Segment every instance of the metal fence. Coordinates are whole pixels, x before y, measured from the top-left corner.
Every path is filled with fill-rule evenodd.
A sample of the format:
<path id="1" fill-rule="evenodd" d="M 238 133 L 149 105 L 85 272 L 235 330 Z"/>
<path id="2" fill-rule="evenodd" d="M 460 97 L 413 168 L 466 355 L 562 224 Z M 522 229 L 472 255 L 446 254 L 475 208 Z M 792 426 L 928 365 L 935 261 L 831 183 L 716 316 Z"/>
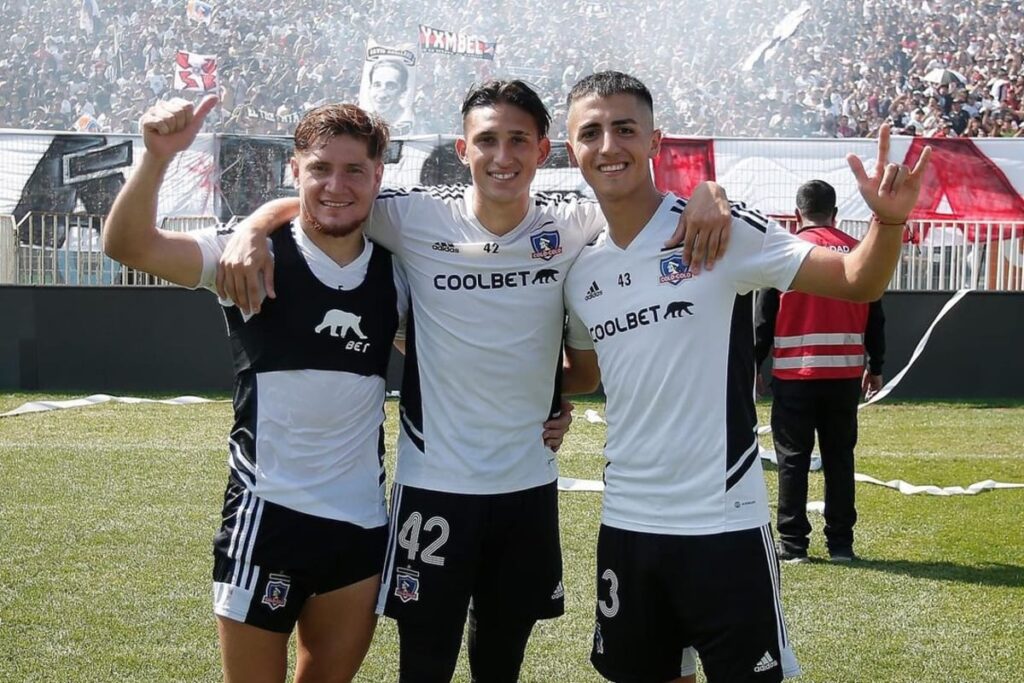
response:
<path id="1" fill-rule="evenodd" d="M 904 232 L 901 256 L 888 288 L 897 291 L 937 291 L 967 288 L 992 291 L 1024 291 L 1024 222 L 993 223 L 938 221 L 914 221 Z M 29 213 L 18 223 L 10 216 L 0 215 L 0 284 L 39 285 L 69 285 L 160 286 L 168 282 L 120 264 L 102 254 L 101 234 L 104 216 L 95 215 Z M 219 225 L 214 216 L 166 217 L 160 224 L 162 229 L 182 232 Z M 839 228 L 857 238 L 862 238 L 868 227 L 867 221 L 840 221 Z M 775 219 L 791 230 L 796 230 L 795 219 L 783 216 Z"/>
<path id="2" fill-rule="evenodd" d="M 24 285 L 105 286 L 121 285 L 134 286 L 162 286 L 170 283 L 146 273 L 129 268 L 103 255 L 101 235 L 105 217 L 100 215 L 41 213 L 33 212 L 25 215 L 17 224 L 11 216 L 0 216 L 0 283 Z M 218 225 L 217 218 L 210 216 L 166 217 L 159 226 L 166 230 L 181 232 Z"/>
<path id="3" fill-rule="evenodd" d="M 18 243 L 16 225 L 12 216 L 6 215 L 0 215 L 0 285 L 17 284 L 17 260 L 16 256 Z"/>
<path id="4" fill-rule="evenodd" d="M 950 291 L 966 288 L 987 291 L 1024 291 L 1024 222 L 986 223 L 962 221 L 911 221 L 904 231 L 901 255 L 888 287 L 889 291 Z M 839 229 L 861 240 L 868 230 L 868 221 L 840 220 Z M 795 233 L 796 223 L 793 217 L 774 217 L 782 224 Z"/>

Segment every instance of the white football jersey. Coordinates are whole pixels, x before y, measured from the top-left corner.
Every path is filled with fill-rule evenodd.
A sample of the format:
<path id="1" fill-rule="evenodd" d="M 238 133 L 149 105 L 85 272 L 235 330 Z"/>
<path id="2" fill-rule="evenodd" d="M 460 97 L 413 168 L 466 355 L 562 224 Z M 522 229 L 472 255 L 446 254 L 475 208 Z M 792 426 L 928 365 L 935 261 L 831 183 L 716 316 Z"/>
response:
<path id="1" fill-rule="evenodd" d="M 754 401 L 753 290 L 762 286 L 786 290 L 812 246 L 740 204 L 734 205 L 729 249 L 712 270 L 693 275 L 682 261 L 682 248 L 664 249 L 686 202 L 669 194 L 641 233 L 623 250 L 606 233 L 584 249 L 566 280 L 566 303 L 570 313 L 567 346 L 596 351 L 607 398 L 607 436 L 603 524 L 646 533 L 697 535 L 758 527 L 770 519 L 755 433 Z"/>
<path id="2" fill-rule="evenodd" d="M 311 515 L 350 522 L 369 529 L 387 523 L 384 499 L 384 475 L 379 450 L 384 412 L 385 380 L 383 376 L 334 370 L 288 369 L 258 373 L 242 392 L 236 383 L 235 410 L 252 414 L 252 429 L 243 438 L 229 439 L 229 466 L 236 477 L 258 496 L 272 502 Z M 298 252 L 306 262 L 313 277 L 331 290 L 354 290 L 365 281 L 375 246 L 366 239 L 363 254 L 342 268 L 305 236 L 295 223 L 290 227 Z M 231 229 L 213 228 L 189 233 L 199 245 L 203 256 L 203 270 L 197 287 L 215 291 L 216 264 L 231 235 Z M 396 300 L 388 304 L 396 306 L 399 319 L 405 314 L 409 294 L 401 270 L 392 258 Z M 361 332 L 348 334 L 347 339 L 391 347 L 392 339 L 369 339 Z M 338 337 L 340 349 L 346 341 L 346 330 L 324 329 L 314 333 Z M 378 292 L 367 292 L 367 296 L 383 296 Z M 346 321 L 358 327 L 358 318 Z"/>
<path id="3" fill-rule="evenodd" d="M 406 371 L 403 383 L 396 483 L 425 489 L 468 494 L 505 493 L 547 484 L 558 478 L 555 456 L 542 442 L 542 427 L 556 402 L 564 316 L 562 287 L 567 270 L 582 248 L 603 229 L 604 219 L 596 202 L 553 202 L 536 196 L 523 222 L 503 236 L 492 234 L 477 220 L 472 209 L 472 188 L 439 188 L 383 191 L 375 203 L 366 233 L 392 251 L 406 269 L 412 300 L 406 333 Z"/>

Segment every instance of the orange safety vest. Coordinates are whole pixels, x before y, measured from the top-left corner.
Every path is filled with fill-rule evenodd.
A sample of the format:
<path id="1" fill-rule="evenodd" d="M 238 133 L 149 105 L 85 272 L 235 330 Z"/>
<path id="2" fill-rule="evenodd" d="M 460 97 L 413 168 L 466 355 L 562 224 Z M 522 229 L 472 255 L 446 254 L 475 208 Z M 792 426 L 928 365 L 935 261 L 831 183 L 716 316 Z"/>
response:
<path id="1" fill-rule="evenodd" d="M 785 380 L 860 378 L 863 374 L 865 361 L 864 341 L 870 304 L 850 302 L 791 291 L 781 293 L 774 330 L 773 351 L 773 377 Z M 823 247 L 847 253 L 857 245 L 857 240 L 833 227 L 816 226 L 802 230 L 796 234 L 802 239 Z"/>

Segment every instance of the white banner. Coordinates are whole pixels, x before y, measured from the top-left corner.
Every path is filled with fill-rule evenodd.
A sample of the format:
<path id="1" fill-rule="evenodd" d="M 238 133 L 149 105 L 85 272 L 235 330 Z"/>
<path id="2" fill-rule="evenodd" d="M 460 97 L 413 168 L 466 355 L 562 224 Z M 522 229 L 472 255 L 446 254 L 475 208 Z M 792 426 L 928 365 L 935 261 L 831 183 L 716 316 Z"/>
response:
<path id="1" fill-rule="evenodd" d="M 687 195 L 687 182 L 713 176 L 731 196 L 769 214 L 792 216 L 797 188 L 809 179 L 824 179 L 836 188 L 840 220 L 868 220 L 868 213 L 844 157 L 849 152 L 859 155 L 869 167 L 874 163 L 875 140 L 689 139 L 675 137 L 662 146 L 663 169 L 672 177 L 666 188 Z M 0 130 L 0 213 L 15 214 L 18 221 L 28 211 L 106 213 L 113 198 L 110 190 L 121 185 L 100 182 L 100 178 L 120 173 L 126 179 L 142 151 L 140 137 L 108 134 L 87 135 Z M 291 151 L 290 138 L 262 136 L 225 136 L 231 144 L 202 135 L 175 163 L 160 196 L 160 215 L 193 215 L 204 210 L 210 214 L 219 175 L 210 165 L 215 159 L 226 167 L 244 165 L 246 178 L 238 183 L 247 193 L 245 199 L 229 196 L 233 189 L 225 185 L 227 214 L 244 214 L 268 199 L 292 192 L 286 163 Z M 1018 140 L 981 139 L 964 143 L 964 157 L 986 171 L 966 173 L 951 149 L 933 155 L 933 167 L 941 181 L 931 195 L 941 215 L 951 196 L 963 215 L 960 221 L 984 220 L 976 212 L 998 207 L 1003 215 L 1014 215 L 1017 222 L 1024 221 L 1024 145 Z M 448 184 L 469 181 L 453 152 L 454 136 L 430 136 L 404 139 L 386 165 L 384 185 Z M 386 62 L 374 72 L 382 106 L 389 101 L 386 92 L 399 96 L 399 129 L 412 126 L 414 115 L 401 104 L 414 84 L 387 65 L 403 60 L 382 47 L 367 64 L 364 81 L 375 63 Z M 532 188 L 538 192 L 592 195 L 578 170 L 569 166 L 564 154 L 555 154 L 538 172 Z M 903 161 L 914 138 L 894 137 L 890 158 Z M 270 108 L 248 111 L 248 116 L 277 120 Z M 234 149 L 227 159 L 221 156 L 220 149 Z M 415 79 L 415 67 L 406 70 L 408 79 Z M 367 80 L 363 97 L 372 98 Z M 96 193 L 105 193 L 105 199 L 93 200 Z"/>
<path id="2" fill-rule="evenodd" d="M 65 133 L 51 134 L 0 131 L 0 157 L 3 161 L 0 176 L 0 214 L 12 214 L 18 222 L 28 213 L 78 213 L 100 215 L 108 213 L 115 196 L 141 160 L 144 147 L 141 137 L 124 135 Z M 190 216 L 215 214 L 218 179 L 216 141 L 213 135 L 204 134 L 197 137 L 189 149 L 176 157 L 169 168 L 159 196 L 158 216 Z"/>
<path id="3" fill-rule="evenodd" d="M 856 183 L 846 160 L 846 154 L 852 153 L 860 157 L 869 171 L 876 162 L 877 141 L 869 139 L 725 139 L 713 140 L 715 180 L 726 189 L 730 197 L 739 198 L 763 212 L 775 215 L 793 215 L 796 192 L 801 185 L 811 179 L 824 180 L 836 188 L 838 214 L 841 219 L 856 220 L 870 220 L 870 212 L 860 196 Z M 1019 140 L 978 138 L 972 140 L 975 147 L 1003 174 L 1018 197 L 1024 194 L 1024 147 Z M 914 138 L 904 136 L 892 136 L 889 161 L 903 162 Z M 942 170 L 941 177 L 964 181 L 953 166 L 955 161 L 933 156 L 933 165 Z"/>
<path id="4" fill-rule="evenodd" d="M 413 100 L 415 93 L 418 58 L 418 48 L 416 44 L 380 44 L 370 37 L 367 43 L 361 81 L 359 105 L 366 110 L 378 114 L 390 125 L 392 136 L 411 134 L 415 119 Z"/>
<path id="5" fill-rule="evenodd" d="M 218 87 L 217 64 L 217 55 L 201 55 L 178 49 L 175 56 L 173 71 L 173 88 L 179 90 L 201 92 L 216 92 Z"/>

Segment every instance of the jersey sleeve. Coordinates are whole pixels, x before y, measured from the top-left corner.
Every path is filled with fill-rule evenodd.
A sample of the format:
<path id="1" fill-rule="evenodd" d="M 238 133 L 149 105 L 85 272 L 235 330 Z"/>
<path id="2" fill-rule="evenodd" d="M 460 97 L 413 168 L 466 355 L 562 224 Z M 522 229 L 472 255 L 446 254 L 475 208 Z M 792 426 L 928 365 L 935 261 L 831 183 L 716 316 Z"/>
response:
<path id="1" fill-rule="evenodd" d="M 590 243 L 600 235 L 606 228 L 607 222 L 598 202 L 590 199 L 574 197 L 570 198 L 549 198 L 540 193 L 539 199 L 555 212 L 562 222 L 576 226 L 580 231 L 583 237 L 584 243 Z"/>
<path id="2" fill-rule="evenodd" d="M 800 267 L 814 245 L 793 235 L 779 225 L 758 212 L 747 208 L 740 202 L 733 205 L 732 237 L 729 249 L 735 251 L 735 286 L 738 294 L 746 294 L 755 289 L 769 287 L 783 291 L 788 290 Z"/>
<path id="3" fill-rule="evenodd" d="M 586 243 L 590 243 L 595 239 L 606 229 L 607 222 L 598 202 L 590 200 L 583 199 L 574 201 L 571 205 L 577 222 L 583 234 Z"/>
<path id="4" fill-rule="evenodd" d="M 203 263 L 201 276 L 199 281 L 193 289 L 205 289 L 216 294 L 216 274 L 218 262 L 233 234 L 233 229 L 224 227 L 208 228 L 192 231 L 188 233 L 195 240 L 201 251 Z M 234 305 L 230 300 L 218 299 L 221 305 L 226 307 Z M 266 294 L 263 290 L 261 281 L 261 301 L 266 298 Z M 272 242 L 268 239 L 268 248 L 272 250 Z M 245 316 L 247 320 L 249 316 Z"/>
<path id="5" fill-rule="evenodd" d="M 233 233 L 231 228 L 219 227 L 215 228 L 206 228 L 189 232 L 189 236 L 195 240 L 202 254 L 202 272 L 199 281 L 193 289 L 206 289 L 215 292 L 216 284 L 216 270 L 218 261 Z"/>
<path id="6" fill-rule="evenodd" d="M 372 207 L 366 223 L 366 232 L 367 236 L 379 243 L 393 253 L 399 253 L 401 245 L 401 227 L 410 215 L 414 215 L 417 206 L 425 199 L 426 195 L 412 189 L 398 188 L 382 188 Z"/>

